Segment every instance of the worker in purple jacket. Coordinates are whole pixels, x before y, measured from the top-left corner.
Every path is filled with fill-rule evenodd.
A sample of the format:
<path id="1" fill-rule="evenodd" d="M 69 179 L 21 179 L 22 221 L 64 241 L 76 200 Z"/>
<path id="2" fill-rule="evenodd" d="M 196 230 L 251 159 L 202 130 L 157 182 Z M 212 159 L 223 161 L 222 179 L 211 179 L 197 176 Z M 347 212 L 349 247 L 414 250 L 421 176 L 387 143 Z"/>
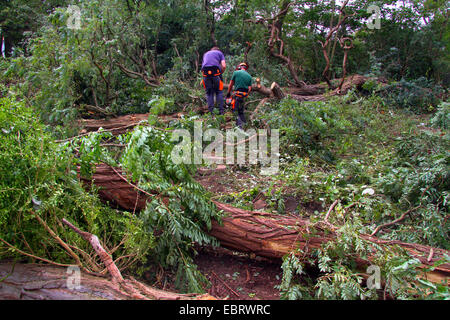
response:
<path id="1" fill-rule="evenodd" d="M 209 112 L 213 114 L 214 109 L 215 101 L 214 97 L 216 97 L 216 101 L 218 105 L 219 111 L 220 114 L 224 114 L 224 102 L 222 90 L 223 90 L 223 80 L 222 75 L 226 68 L 226 64 L 224 54 L 215 46 L 209 51 L 204 54 L 202 63 L 203 85 L 205 89 L 206 93 Z"/>

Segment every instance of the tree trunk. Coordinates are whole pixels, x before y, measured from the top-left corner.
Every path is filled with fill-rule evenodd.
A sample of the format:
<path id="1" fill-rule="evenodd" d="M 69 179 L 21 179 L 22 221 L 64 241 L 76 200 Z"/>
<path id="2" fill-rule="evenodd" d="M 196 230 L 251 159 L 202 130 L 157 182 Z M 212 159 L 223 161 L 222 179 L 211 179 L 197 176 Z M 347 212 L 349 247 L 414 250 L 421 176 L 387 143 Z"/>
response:
<path id="1" fill-rule="evenodd" d="M 285 96 L 280 86 L 275 82 L 273 82 L 270 88 L 270 89 L 275 97 L 278 99 L 283 99 Z"/>
<path id="2" fill-rule="evenodd" d="M 179 294 L 160 290 L 149 287 L 133 279 L 127 280 L 127 285 L 132 286 L 143 294 L 132 294 L 125 290 L 119 285 L 114 283 L 107 278 L 103 278 L 86 274 L 81 272 L 79 282 L 77 283 L 73 281 L 75 274 L 66 268 L 52 266 L 39 264 L 20 264 L 0 263 L 0 300 L 129 300 L 133 299 L 190 300 L 208 300 L 213 298 L 207 294 L 203 295 L 191 294 Z"/>
<path id="3" fill-rule="evenodd" d="M 99 128 L 103 128 L 105 131 L 109 131 L 116 135 L 125 133 L 130 130 L 141 122 L 147 120 L 150 114 L 149 113 L 145 114 L 133 114 L 121 116 L 107 120 L 99 119 L 83 119 L 79 120 L 79 124 L 84 130 L 84 132 L 93 132 L 98 131 Z M 158 121 L 163 122 L 169 122 L 173 120 L 178 119 L 182 113 L 181 112 L 176 114 L 168 116 L 160 116 Z"/>
<path id="4" fill-rule="evenodd" d="M 329 241 L 336 239 L 336 228 L 326 223 L 313 223 L 300 217 L 275 215 L 268 213 L 248 211 L 232 207 L 223 203 L 214 202 L 219 210 L 223 210 L 227 214 L 223 219 L 223 226 L 213 221 L 212 228 L 208 233 L 217 238 L 224 247 L 243 252 L 251 252 L 264 257 L 273 258 L 280 258 L 298 248 L 302 249 L 306 255 L 311 253 L 311 249 L 317 248 Z M 133 211 L 140 210 L 145 207 L 145 201 L 141 198 L 147 195 L 140 194 L 138 199 L 139 191 L 130 183 L 121 178 L 117 179 L 117 173 L 111 168 L 105 165 L 99 165 L 92 181 L 100 188 L 99 194 L 103 200 L 112 202 L 126 210 Z M 387 241 L 361 233 L 360 238 L 386 248 L 395 246 L 399 246 L 407 251 L 414 257 L 420 260 L 423 268 L 430 267 L 433 263 L 442 258 L 444 254 L 450 255 L 450 251 L 422 245 L 405 243 L 398 241 Z M 450 264 L 444 264 L 425 274 L 430 281 L 439 282 L 450 276 Z M 359 260 L 360 265 L 369 265 L 370 261 Z M 434 252 L 430 260 L 430 252 Z"/>
<path id="5" fill-rule="evenodd" d="M 282 99 L 285 95 L 284 96 L 283 89 L 275 82 L 273 82 L 270 88 L 263 86 L 259 78 L 256 78 L 256 83 L 252 85 L 252 91 L 254 91 L 266 96 L 270 97 L 274 97 L 278 99 Z M 229 85 L 228 84 L 224 84 L 224 91 L 228 90 Z"/>

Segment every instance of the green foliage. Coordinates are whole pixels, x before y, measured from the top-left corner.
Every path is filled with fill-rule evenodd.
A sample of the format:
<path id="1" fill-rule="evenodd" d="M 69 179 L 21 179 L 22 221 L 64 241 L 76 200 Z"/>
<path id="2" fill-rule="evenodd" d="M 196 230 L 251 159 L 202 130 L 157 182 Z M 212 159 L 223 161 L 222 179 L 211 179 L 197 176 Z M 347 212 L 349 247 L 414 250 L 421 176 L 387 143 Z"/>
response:
<path id="1" fill-rule="evenodd" d="M 65 218 L 83 230 L 98 235 L 103 241 L 105 246 L 112 248 L 123 242 L 114 253 L 114 257 L 126 256 L 118 266 L 135 267 L 146 260 L 146 254 L 153 246 L 152 235 L 141 231 L 142 222 L 130 214 L 118 212 L 102 205 L 97 197 L 85 191 L 78 179 L 76 171 L 72 164 L 73 156 L 67 146 L 55 144 L 45 128 L 34 115 L 33 111 L 22 103 L 3 98 L 0 102 L 0 173 L 2 177 L 0 185 L 0 238 L 17 248 L 14 249 L 1 242 L 0 253 L 1 259 L 12 258 L 34 261 L 18 253 L 16 249 L 59 263 L 75 264 L 74 259 L 61 249 L 60 245 L 38 220 L 37 216 L 65 242 L 86 252 L 92 252 L 90 245 L 73 231 L 62 225 L 61 219 Z M 92 262 L 81 254 L 80 258 L 85 268 L 93 270 Z"/>
<path id="2" fill-rule="evenodd" d="M 436 86 L 430 81 L 423 77 L 415 80 L 407 81 L 403 79 L 382 89 L 381 94 L 384 99 L 386 104 L 390 105 L 396 108 L 408 109 L 416 113 L 427 113 L 434 110 L 434 107 L 441 101 L 438 97 L 442 92 L 441 88 Z"/>
<path id="3" fill-rule="evenodd" d="M 205 190 L 190 176 L 196 166 L 182 164 L 176 165 L 172 159 L 172 152 L 174 145 L 170 140 L 170 133 L 148 127 L 137 127 L 129 138 L 128 145 L 120 160 L 124 169 L 132 174 L 133 180 L 138 182 L 139 187 L 150 193 L 158 192 L 148 203 L 146 209 L 139 215 L 143 222 L 144 230 L 150 234 L 156 234 L 154 260 L 165 268 L 176 268 L 177 282 L 180 289 L 190 292 L 202 292 L 206 281 L 194 265 L 191 256 L 194 242 L 200 245 L 209 244 L 217 245 L 217 241 L 204 231 L 211 228 L 212 219 L 220 220 L 220 216 L 213 205 L 205 195 Z"/>
<path id="4" fill-rule="evenodd" d="M 304 274 L 303 265 L 295 254 L 292 252 L 284 257 L 283 258 L 283 263 L 281 267 L 283 271 L 282 279 L 280 284 L 275 287 L 281 291 L 281 299 L 286 300 L 298 300 L 311 299 L 308 288 L 297 281 L 295 279 Z"/>
<path id="5" fill-rule="evenodd" d="M 170 99 L 164 98 L 166 97 L 153 96 L 153 97 L 148 103 L 149 109 L 150 107 L 150 113 L 153 115 L 157 115 L 155 116 L 166 114 L 170 114 L 172 113 L 169 107 L 173 106 L 173 101 Z"/>
<path id="6" fill-rule="evenodd" d="M 426 130 L 414 135 L 408 135 L 399 139 L 396 149 L 398 157 L 388 161 L 389 166 L 384 174 L 378 179 L 377 183 L 385 195 L 405 208 L 420 206 L 412 215 L 416 221 L 412 230 L 405 229 L 395 235 L 400 239 L 413 242 L 421 242 L 425 240 L 428 244 L 449 248 L 450 240 L 448 235 L 449 223 L 446 218 L 448 212 L 449 182 L 449 133 L 441 134 Z"/>
<path id="7" fill-rule="evenodd" d="M 333 300 L 340 299 L 346 300 L 361 299 L 376 299 L 377 295 L 376 290 L 367 288 L 363 286 L 363 279 L 357 269 L 357 263 L 354 257 L 361 257 L 363 260 L 375 248 L 359 237 L 361 226 L 359 219 L 348 218 L 337 232 L 337 240 L 326 242 L 321 249 L 317 250 L 317 263 L 309 262 L 316 265 L 321 274 L 317 279 L 308 279 L 308 288 L 298 278 L 294 278 L 294 274 L 301 275 L 304 273 L 303 266 L 293 252 L 284 257 L 282 266 L 283 272 L 283 277 L 279 288 L 282 293 L 282 298 L 287 299 L 310 299 L 314 297 L 317 299 L 329 299 Z M 297 255 L 302 255 L 302 252 L 296 252 Z M 310 230 L 311 234 L 315 234 L 313 230 Z"/>
<path id="8" fill-rule="evenodd" d="M 314 298 L 324 300 L 356 300 L 377 299 L 389 297 L 397 299 L 448 299 L 448 287 L 444 284 L 434 284 L 427 280 L 418 279 L 420 260 L 412 258 L 404 251 L 396 247 L 388 248 L 382 248 L 374 243 L 361 239 L 360 235 L 363 229 L 359 217 L 349 217 L 337 231 L 337 240 L 325 242 L 320 249 L 316 250 L 317 263 L 309 261 L 309 264 L 314 264 L 321 271 L 316 280 L 306 276 L 303 265 L 297 256 L 303 256 L 303 252 L 294 251 L 284 257 L 282 266 L 283 272 L 283 277 L 279 286 L 283 299 L 309 299 Z M 380 274 L 376 281 L 384 285 L 382 294 L 376 287 L 370 288 L 362 276 L 365 270 L 360 266 L 361 261 L 368 261 L 369 256 L 372 262 L 365 267 L 371 265 L 379 268 Z M 448 255 L 443 260 L 435 263 L 434 267 L 449 261 Z"/>
<path id="9" fill-rule="evenodd" d="M 285 87 L 293 82 L 284 60 L 275 57 L 268 50 L 267 40 L 270 35 L 264 19 L 276 16 L 286 1 L 116 1 L 34 1 L 12 0 L 0 3 L 0 34 L 6 35 L 8 60 L 0 58 L 0 174 L 0 237 L 17 248 L 60 263 L 74 263 L 36 219 L 37 214 L 67 243 L 90 253 L 89 245 L 59 222 L 64 216 L 82 229 L 100 235 L 111 248 L 124 241 L 113 257 L 125 256 L 122 266 L 136 266 L 150 255 L 154 262 L 175 273 L 177 287 L 185 291 L 203 291 L 207 283 L 192 261 L 193 244 L 218 244 L 204 231 L 211 227 L 212 219 L 221 219 L 204 191 L 192 178 L 196 166 L 174 164 L 171 157 L 174 145 L 169 131 L 140 126 L 133 132 L 116 138 L 126 149 L 107 150 L 102 143 L 113 138 L 110 133 L 102 131 L 59 144 L 53 142 L 49 132 L 63 137 L 76 135 L 76 118 L 91 116 L 88 106 L 94 106 L 109 114 L 150 113 L 148 124 L 156 126 L 158 116 L 197 108 L 205 104 L 199 71 L 202 55 L 211 47 L 214 34 L 226 57 L 228 66 L 223 78 L 229 80 L 236 64 L 247 57 L 252 76 L 261 78 L 262 84 L 268 86 L 274 81 Z M 408 210 L 412 210 L 403 222 L 386 228 L 378 236 L 449 248 L 448 221 L 449 174 L 448 103 L 439 102 L 447 92 L 437 84 L 449 85 L 449 28 L 445 1 L 381 1 L 357 1 L 350 2 L 346 12 L 357 14 L 349 18 L 330 43 L 331 77 L 341 77 L 343 52 L 335 38 L 352 36 L 354 47 L 349 53 L 347 73 L 368 74 L 373 77 L 362 86 L 369 97 L 361 98 L 354 92 L 322 102 L 299 102 L 290 98 L 264 106 L 259 112 L 270 127 L 280 129 L 282 175 L 277 177 L 306 202 L 314 205 L 314 212 L 299 212 L 315 221 L 323 219 L 325 209 L 335 200 L 340 200 L 329 220 L 339 227 L 337 239 L 317 251 L 319 278 L 306 277 L 305 267 L 292 252 L 283 259 L 283 278 L 279 288 L 284 299 L 358 299 L 377 298 L 376 293 L 364 287 L 354 257 L 367 255 L 368 245 L 358 237 L 359 233 L 370 233 L 377 225 L 393 219 Z M 283 54 L 290 59 L 299 77 L 306 82 L 320 82 L 325 63 L 318 40 L 324 41 L 328 28 L 339 19 L 335 1 L 294 1 L 284 18 L 279 36 L 283 41 Z M 81 175 L 88 178 L 99 161 L 122 168 L 132 176 L 134 183 L 151 196 L 146 209 L 137 216 L 103 207 L 95 195 L 95 190 L 83 190 L 74 167 L 79 165 Z M 422 280 L 409 291 L 417 262 L 402 253 L 378 251 L 378 263 L 388 284 L 385 293 L 397 298 L 448 298 L 448 288 Z M 284 214 L 284 189 L 272 180 L 267 187 L 257 186 L 223 197 L 249 209 L 252 199 L 262 192 L 270 208 Z M 367 5 L 373 3 L 382 7 L 381 30 L 369 30 L 365 24 Z M 71 30 L 66 27 L 68 3 L 78 4 L 82 12 L 81 30 Z M 196 115 L 173 123 L 174 127 L 192 131 Z M 420 126 L 409 111 L 418 114 L 434 112 L 437 106 L 437 112 Z M 8 258 L 20 255 L 2 241 L 0 256 Z M 205 128 L 217 128 L 224 124 L 224 117 L 204 121 Z M 384 87 L 374 78 L 381 76 L 398 81 Z M 93 270 L 92 262 L 83 258 L 83 265 Z M 253 44 L 247 53 L 247 41 Z M 51 126 L 44 127 L 39 118 Z"/>
<path id="10" fill-rule="evenodd" d="M 436 112 L 430 121 L 431 126 L 435 128 L 441 128 L 439 129 L 449 130 L 450 128 L 450 103 L 448 102 L 442 102 L 437 108 Z"/>
<path id="11" fill-rule="evenodd" d="M 276 128 L 280 130 L 280 149 L 282 153 L 293 155 L 297 154 L 302 155 L 315 156 L 326 161 L 330 162 L 334 160 L 333 154 L 327 145 L 327 139 L 333 136 L 336 131 L 343 127 L 345 122 L 339 122 L 337 118 L 338 109 L 331 104 L 321 102 L 301 103 L 291 98 L 283 99 L 278 105 L 272 107 L 269 112 L 263 116 L 268 122 L 271 128 Z"/>

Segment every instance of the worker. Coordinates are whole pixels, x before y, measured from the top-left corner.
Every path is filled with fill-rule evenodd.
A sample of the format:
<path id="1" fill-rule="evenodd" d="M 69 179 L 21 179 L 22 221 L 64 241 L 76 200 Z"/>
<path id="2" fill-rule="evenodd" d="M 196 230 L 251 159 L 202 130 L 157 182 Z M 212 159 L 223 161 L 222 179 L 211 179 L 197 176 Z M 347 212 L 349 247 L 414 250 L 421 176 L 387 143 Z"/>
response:
<path id="1" fill-rule="evenodd" d="M 228 100 L 232 95 L 232 100 L 231 105 L 232 110 L 237 113 L 237 118 L 236 123 L 239 128 L 243 130 L 243 127 L 246 122 L 244 112 L 244 100 L 250 93 L 252 89 L 252 83 L 253 81 L 251 75 L 247 72 L 249 65 L 245 62 L 239 64 L 233 74 L 230 82 L 228 87 L 227 98 Z M 236 90 L 231 94 L 233 88 Z"/>
<path id="2" fill-rule="evenodd" d="M 213 46 L 211 50 L 205 53 L 203 57 L 202 67 L 203 83 L 206 92 L 208 108 L 210 113 L 214 115 L 213 110 L 214 112 L 215 100 L 217 101 L 220 115 L 224 114 L 224 110 L 223 87 L 223 79 L 222 75 L 226 68 L 226 63 L 224 55 L 217 46 Z"/>

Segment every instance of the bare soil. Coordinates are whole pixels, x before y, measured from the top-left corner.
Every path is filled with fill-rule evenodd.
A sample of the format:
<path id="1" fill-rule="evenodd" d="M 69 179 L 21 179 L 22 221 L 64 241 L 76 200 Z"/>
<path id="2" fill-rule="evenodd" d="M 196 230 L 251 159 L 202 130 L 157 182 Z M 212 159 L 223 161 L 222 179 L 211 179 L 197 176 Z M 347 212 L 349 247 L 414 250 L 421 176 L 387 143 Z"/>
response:
<path id="1" fill-rule="evenodd" d="M 281 264 L 260 258 L 233 252 L 222 248 L 207 248 L 201 250 L 194 260 L 197 265 L 199 270 L 207 277 L 211 284 L 208 293 L 217 298 L 235 300 L 276 300 L 280 299 L 280 290 L 273 288 L 281 283 L 282 273 Z"/>

